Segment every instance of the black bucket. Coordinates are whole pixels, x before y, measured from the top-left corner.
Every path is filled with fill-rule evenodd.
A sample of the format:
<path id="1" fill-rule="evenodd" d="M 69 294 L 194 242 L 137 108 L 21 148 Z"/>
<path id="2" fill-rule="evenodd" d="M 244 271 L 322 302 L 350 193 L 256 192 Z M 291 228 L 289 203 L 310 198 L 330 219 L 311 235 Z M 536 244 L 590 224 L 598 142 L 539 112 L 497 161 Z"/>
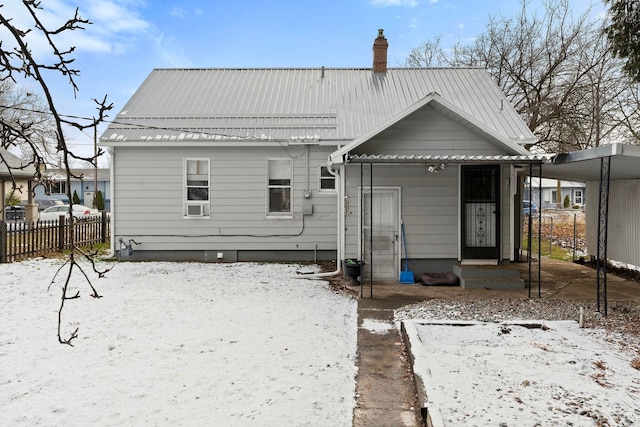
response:
<path id="1" fill-rule="evenodd" d="M 351 278 L 353 282 L 359 283 L 358 279 L 361 275 L 363 262 L 358 260 L 348 259 L 344 259 L 344 267 L 345 275 Z"/>

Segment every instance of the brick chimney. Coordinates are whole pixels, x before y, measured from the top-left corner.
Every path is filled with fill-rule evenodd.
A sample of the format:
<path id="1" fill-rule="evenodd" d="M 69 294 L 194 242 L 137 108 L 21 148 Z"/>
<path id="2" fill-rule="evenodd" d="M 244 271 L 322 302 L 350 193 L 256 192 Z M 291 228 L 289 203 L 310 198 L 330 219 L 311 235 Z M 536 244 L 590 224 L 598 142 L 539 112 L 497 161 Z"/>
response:
<path id="1" fill-rule="evenodd" d="M 373 73 L 386 73 L 387 69 L 387 57 L 388 43 L 383 33 L 384 29 L 379 29 L 377 38 L 374 40 L 373 49 Z"/>

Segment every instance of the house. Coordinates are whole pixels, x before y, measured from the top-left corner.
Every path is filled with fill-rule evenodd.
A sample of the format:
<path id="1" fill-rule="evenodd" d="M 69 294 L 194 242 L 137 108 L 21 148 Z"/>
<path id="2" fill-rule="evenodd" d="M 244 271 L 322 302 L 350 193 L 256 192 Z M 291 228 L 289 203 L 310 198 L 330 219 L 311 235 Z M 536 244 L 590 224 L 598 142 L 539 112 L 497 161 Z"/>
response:
<path id="1" fill-rule="evenodd" d="M 20 189 L 19 195 L 20 199 L 26 202 L 25 207 L 25 214 L 26 218 L 32 218 L 37 217 L 37 209 L 32 202 L 32 181 L 36 171 L 34 166 L 25 162 L 4 148 L 0 148 L 0 201 L 2 208 L 0 211 L 0 220 L 5 219 L 6 196 L 13 190 L 14 184 Z"/>
<path id="2" fill-rule="evenodd" d="M 543 160 L 523 148 L 535 138 L 483 68 L 386 68 L 387 41 L 381 29 L 373 45 L 373 68 L 357 69 L 326 68 L 268 69 L 154 69 L 100 137 L 100 145 L 108 147 L 111 158 L 111 203 L 114 249 L 132 248 L 130 259 L 221 261 L 364 259 L 366 273 L 378 280 L 397 280 L 404 256 L 400 225 L 406 230 L 407 259 L 415 271 L 451 271 L 454 265 L 480 263 L 507 264 L 515 258 L 522 170 Z"/>
<path id="3" fill-rule="evenodd" d="M 71 182 L 70 195 L 77 193 L 81 204 L 92 207 L 95 191 L 101 191 L 105 202 L 105 210 L 109 211 L 110 199 L 110 170 L 107 168 L 74 168 L 69 171 L 72 173 Z M 34 190 L 36 200 L 60 200 L 65 203 L 69 203 L 67 192 L 67 173 L 65 169 L 47 169 L 43 174 L 45 181 L 43 185 L 36 186 Z"/>
<path id="4" fill-rule="evenodd" d="M 525 200 L 532 200 L 536 203 L 542 199 L 541 208 L 563 208 L 566 197 L 568 197 L 570 208 L 577 207 L 581 207 L 585 206 L 586 186 L 585 182 L 578 182 L 545 178 L 531 178 L 530 183 L 532 196 L 529 198 L 529 179 L 524 182 L 523 196 Z M 559 187 L 561 196 L 559 206 L 557 196 Z M 543 194 L 540 199 L 540 192 Z"/>

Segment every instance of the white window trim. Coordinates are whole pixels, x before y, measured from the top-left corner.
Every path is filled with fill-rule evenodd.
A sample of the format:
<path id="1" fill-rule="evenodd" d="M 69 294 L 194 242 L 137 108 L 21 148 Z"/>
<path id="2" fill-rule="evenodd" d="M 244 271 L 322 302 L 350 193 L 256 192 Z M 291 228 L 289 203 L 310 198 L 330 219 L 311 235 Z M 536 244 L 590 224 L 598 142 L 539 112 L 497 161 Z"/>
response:
<path id="1" fill-rule="evenodd" d="M 575 189 L 574 192 L 574 198 L 573 203 L 579 205 L 583 205 L 584 203 L 584 190 L 580 189 Z M 578 198 L 577 193 L 581 194 L 580 195 L 579 197 L 580 199 L 579 203 L 577 200 Z"/>
<path id="2" fill-rule="evenodd" d="M 336 187 L 337 183 L 336 177 L 332 175 L 332 178 L 328 178 L 328 177 L 323 178 L 322 174 L 322 170 L 327 168 L 327 164 L 319 164 L 318 167 L 318 191 L 319 193 L 330 194 L 335 194 L 337 191 Z M 329 180 L 332 179 L 335 187 L 331 189 L 323 189 L 322 186 L 322 181 L 325 180 Z"/>
<path id="3" fill-rule="evenodd" d="M 66 190 L 67 182 L 65 181 L 56 181 L 49 184 L 49 193 L 51 194 L 62 195 L 60 194 L 65 195 L 67 194 Z M 54 188 L 62 188 L 60 187 L 64 187 L 64 191 L 53 191 Z"/>
<path id="4" fill-rule="evenodd" d="M 267 218 L 282 219 L 289 219 L 293 218 L 294 205 L 293 200 L 293 184 L 294 166 L 292 158 L 284 157 L 286 158 L 267 158 L 265 165 L 265 214 Z M 270 200 L 270 193 L 269 191 L 271 187 L 269 184 L 270 162 L 273 161 L 283 161 L 285 160 L 290 162 L 290 172 L 291 170 L 289 187 L 290 191 L 290 212 L 269 212 Z M 275 188 L 279 186 L 274 186 Z"/>
<path id="5" fill-rule="evenodd" d="M 183 218 L 191 220 L 208 219 L 210 218 L 211 204 L 211 163 L 209 158 L 202 158 L 192 157 L 183 159 L 183 197 L 182 212 Z M 188 161 L 207 161 L 207 176 L 208 200 L 188 200 L 188 190 L 187 183 Z M 198 216 L 192 215 L 188 215 L 187 212 L 188 206 L 202 206 L 202 210 L 203 214 Z"/>

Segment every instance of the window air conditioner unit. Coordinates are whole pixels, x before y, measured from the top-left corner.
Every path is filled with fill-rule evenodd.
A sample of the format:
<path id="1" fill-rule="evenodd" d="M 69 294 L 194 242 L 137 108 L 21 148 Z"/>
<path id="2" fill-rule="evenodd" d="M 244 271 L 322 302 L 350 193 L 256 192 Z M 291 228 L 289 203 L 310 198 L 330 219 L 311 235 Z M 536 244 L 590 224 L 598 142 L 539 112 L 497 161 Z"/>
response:
<path id="1" fill-rule="evenodd" d="M 204 216 L 204 206 L 202 205 L 187 205 L 187 216 L 192 217 L 199 217 Z"/>

